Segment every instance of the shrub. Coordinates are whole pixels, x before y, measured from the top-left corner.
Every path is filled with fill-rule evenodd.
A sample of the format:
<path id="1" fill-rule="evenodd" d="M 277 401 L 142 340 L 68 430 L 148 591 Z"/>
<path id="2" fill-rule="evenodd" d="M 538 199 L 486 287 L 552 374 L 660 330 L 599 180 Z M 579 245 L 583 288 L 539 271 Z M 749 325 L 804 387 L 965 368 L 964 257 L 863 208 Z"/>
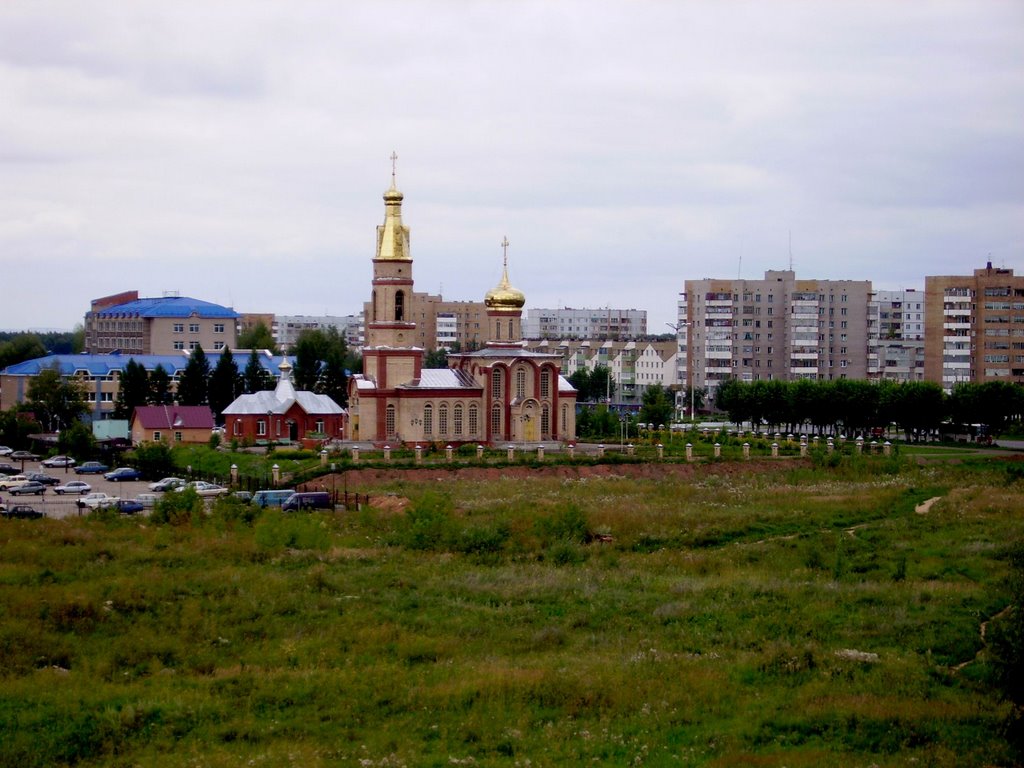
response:
<path id="1" fill-rule="evenodd" d="M 537 530 L 541 538 L 549 542 L 559 541 L 580 544 L 587 543 L 591 538 L 588 520 L 586 514 L 574 503 L 570 503 L 567 507 L 557 512 L 553 516 L 537 520 Z"/>
<path id="2" fill-rule="evenodd" d="M 327 520 L 323 515 L 289 514 L 275 510 L 264 512 L 255 526 L 255 540 L 258 546 L 265 549 L 277 549 L 284 548 L 304 550 L 327 550 L 330 545 L 330 533 Z"/>
<path id="3" fill-rule="evenodd" d="M 441 549 L 451 537 L 451 514 L 453 505 L 450 499 L 439 494 L 428 492 L 407 509 L 406 516 L 406 524 L 402 536 L 402 543 L 408 548 L 418 550 Z"/>
<path id="4" fill-rule="evenodd" d="M 152 522 L 157 524 L 188 525 L 201 522 L 205 516 L 204 502 L 192 488 L 187 488 L 182 492 L 174 491 L 166 493 L 156 504 L 150 518 Z"/>

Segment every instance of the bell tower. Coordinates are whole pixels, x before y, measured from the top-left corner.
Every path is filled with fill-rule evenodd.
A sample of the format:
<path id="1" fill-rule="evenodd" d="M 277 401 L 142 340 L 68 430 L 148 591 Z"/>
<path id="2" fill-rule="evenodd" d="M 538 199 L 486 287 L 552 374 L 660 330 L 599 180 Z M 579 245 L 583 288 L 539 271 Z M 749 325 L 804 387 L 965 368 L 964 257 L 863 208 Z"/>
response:
<path id="1" fill-rule="evenodd" d="M 384 192 L 385 215 L 383 224 L 377 226 L 376 254 L 373 260 L 373 274 L 370 312 L 366 320 L 366 335 L 363 359 L 364 375 L 376 381 L 379 388 L 390 388 L 419 376 L 422 365 L 423 349 L 411 346 L 416 326 L 412 319 L 413 283 L 409 228 L 402 223 L 401 209 L 404 196 L 396 187 L 396 168 L 397 154 L 392 152 L 392 185 Z"/>

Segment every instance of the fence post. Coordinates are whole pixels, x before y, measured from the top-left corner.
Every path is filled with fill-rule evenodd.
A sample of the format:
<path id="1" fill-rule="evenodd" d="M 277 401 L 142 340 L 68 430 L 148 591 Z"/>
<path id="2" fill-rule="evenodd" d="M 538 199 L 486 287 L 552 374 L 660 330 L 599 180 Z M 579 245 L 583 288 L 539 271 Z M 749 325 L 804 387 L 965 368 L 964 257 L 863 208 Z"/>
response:
<path id="1" fill-rule="evenodd" d="M 693 447 L 691 443 L 687 443 L 685 447 L 686 457 L 686 461 L 693 461 Z"/>
<path id="2" fill-rule="evenodd" d="M 415 463 L 418 465 L 422 463 L 422 446 L 416 443 L 415 448 Z"/>
<path id="3" fill-rule="evenodd" d="M 272 471 L 272 479 L 275 486 L 280 485 L 280 480 L 281 474 L 279 465 L 275 464 L 271 467 Z"/>
<path id="4" fill-rule="evenodd" d="M 721 444 L 716 442 L 714 445 L 714 458 L 721 458 Z"/>
<path id="5" fill-rule="evenodd" d="M 599 444 L 598 446 L 597 453 L 597 457 L 600 458 L 604 456 L 605 448 L 604 444 Z"/>
<path id="6" fill-rule="evenodd" d="M 360 458 L 360 450 L 358 446 L 353 446 L 351 450 L 353 464 L 359 464 Z"/>
<path id="7" fill-rule="evenodd" d="M 750 458 L 750 446 L 749 442 L 744 442 L 742 448 L 743 458 L 749 460 Z"/>
<path id="8" fill-rule="evenodd" d="M 772 457 L 778 457 L 779 453 L 779 446 L 777 442 L 773 442 L 771 448 L 771 453 Z"/>
<path id="9" fill-rule="evenodd" d="M 453 448 L 451 445 L 447 445 L 445 450 L 446 458 L 447 463 L 452 463 L 453 459 Z"/>
<path id="10" fill-rule="evenodd" d="M 544 461 L 545 450 L 543 445 L 539 445 L 537 448 L 537 461 Z"/>
<path id="11" fill-rule="evenodd" d="M 483 459 L 484 451 L 484 446 L 478 443 L 476 453 L 478 461 Z"/>
<path id="12" fill-rule="evenodd" d="M 575 443 L 569 443 L 567 449 L 568 455 L 570 460 L 574 459 L 575 449 Z"/>
<path id="13" fill-rule="evenodd" d="M 389 445 L 385 445 L 383 449 L 383 456 L 385 463 L 390 464 L 391 460 L 391 449 Z"/>

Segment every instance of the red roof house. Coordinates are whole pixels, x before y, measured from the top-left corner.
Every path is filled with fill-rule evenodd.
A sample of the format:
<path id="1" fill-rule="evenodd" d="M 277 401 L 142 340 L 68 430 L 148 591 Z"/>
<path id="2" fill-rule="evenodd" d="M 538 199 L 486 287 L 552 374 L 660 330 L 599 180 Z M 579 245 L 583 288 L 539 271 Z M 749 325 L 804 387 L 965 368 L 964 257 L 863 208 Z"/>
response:
<path id="1" fill-rule="evenodd" d="M 170 443 L 208 443 L 215 425 L 212 412 L 208 406 L 189 406 L 165 405 L 163 406 L 143 406 L 135 408 L 130 424 L 130 434 L 133 444 L 162 441 Z"/>

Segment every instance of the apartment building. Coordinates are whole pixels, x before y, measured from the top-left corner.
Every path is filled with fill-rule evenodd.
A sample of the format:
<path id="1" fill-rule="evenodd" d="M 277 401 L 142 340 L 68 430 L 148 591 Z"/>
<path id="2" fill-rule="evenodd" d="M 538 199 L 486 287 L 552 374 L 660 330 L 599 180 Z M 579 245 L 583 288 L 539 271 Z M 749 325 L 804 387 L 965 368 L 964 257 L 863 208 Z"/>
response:
<path id="1" fill-rule="evenodd" d="M 677 384 L 677 343 L 673 341 L 612 341 L 596 339 L 572 340 L 533 339 L 525 341 L 525 348 L 530 351 L 560 354 L 562 360 L 561 371 L 567 377 L 579 370 L 592 371 L 599 365 L 609 368 L 611 379 L 617 387 L 612 402 L 623 403 L 640 402 L 646 388 L 655 384 L 670 388 Z"/>
<path id="2" fill-rule="evenodd" d="M 345 338 L 346 343 L 350 348 L 359 349 L 363 344 L 364 315 L 335 316 L 329 315 L 318 316 L 298 315 L 274 315 L 270 328 L 276 344 L 282 352 L 287 352 L 295 343 L 302 332 L 310 330 L 326 330 L 332 328 Z"/>
<path id="3" fill-rule="evenodd" d="M 941 384 L 947 392 L 960 382 L 1010 381 L 1024 384 L 1024 276 L 1015 276 L 1012 269 L 994 268 L 990 262 L 983 268 L 974 270 L 973 275 L 957 276 L 926 276 L 925 284 L 925 379 Z"/>
<path id="4" fill-rule="evenodd" d="M 870 379 L 885 379 L 897 381 L 921 381 L 924 377 L 924 292 L 914 289 L 897 290 L 877 290 L 869 310 L 876 319 L 872 326 L 878 329 L 877 336 L 868 339 L 869 356 L 868 373 Z"/>
<path id="5" fill-rule="evenodd" d="M 647 336 L 647 314 L 645 310 L 608 308 L 588 309 L 565 308 L 559 309 L 530 308 L 523 321 L 524 339 L 581 339 L 604 340 L 629 340 Z"/>
<path id="6" fill-rule="evenodd" d="M 817 380 L 868 378 L 869 340 L 877 336 L 876 317 L 870 310 L 873 295 L 870 281 L 798 279 L 792 270 L 768 270 L 762 280 L 724 279 L 688 280 L 678 302 L 677 344 L 678 380 L 682 386 L 706 387 L 711 399 L 722 381 L 734 377 L 744 381 L 805 378 Z"/>
<path id="7" fill-rule="evenodd" d="M 119 351 L 124 354 L 165 355 L 183 351 L 187 352 L 200 347 L 205 351 L 214 351 L 237 346 L 237 320 L 240 315 L 231 308 L 171 293 L 158 298 L 140 298 L 137 291 L 129 291 L 93 300 L 84 320 L 85 340 L 85 352 L 92 354 L 107 354 Z"/>

